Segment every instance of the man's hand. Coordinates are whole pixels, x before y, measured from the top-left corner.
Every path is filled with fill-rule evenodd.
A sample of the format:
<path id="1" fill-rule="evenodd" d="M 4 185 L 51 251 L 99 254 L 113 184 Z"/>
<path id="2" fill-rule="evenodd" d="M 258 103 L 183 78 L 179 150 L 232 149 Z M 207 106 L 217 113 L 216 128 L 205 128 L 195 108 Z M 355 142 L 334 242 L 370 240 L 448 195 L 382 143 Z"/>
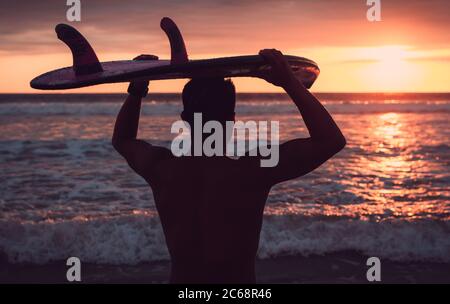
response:
<path id="1" fill-rule="evenodd" d="M 263 78 L 270 83 L 285 88 L 293 84 L 298 85 L 302 83 L 297 80 L 287 60 L 279 50 L 273 49 L 262 49 L 259 53 L 271 66 L 271 71 L 268 73 L 263 75 Z"/>
<path id="2" fill-rule="evenodd" d="M 129 89 L 128 91 L 133 93 L 137 95 L 138 96 L 145 96 L 146 93 L 148 88 L 149 82 L 148 80 L 137 80 L 130 82 Z M 132 59 L 135 60 L 158 60 L 158 56 L 142 54 Z"/>
<path id="3" fill-rule="evenodd" d="M 338 152 L 345 146 L 346 142 L 344 137 L 333 119 L 317 99 L 302 85 L 301 81 L 297 80 L 287 61 L 279 50 L 261 50 L 259 54 L 272 66 L 271 71 L 261 76 L 271 83 L 275 85 L 283 87 L 288 95 L 290 96 L 300 112 L 310 135 L 310 138 L 300 138 L 288 141 L 280 145 L 279 154 L 279 164 L 275 167 L 265 169 L 265 176 L 271 185 L 284 181 L 301 176 L 310 172 L 319 166 Z"/>

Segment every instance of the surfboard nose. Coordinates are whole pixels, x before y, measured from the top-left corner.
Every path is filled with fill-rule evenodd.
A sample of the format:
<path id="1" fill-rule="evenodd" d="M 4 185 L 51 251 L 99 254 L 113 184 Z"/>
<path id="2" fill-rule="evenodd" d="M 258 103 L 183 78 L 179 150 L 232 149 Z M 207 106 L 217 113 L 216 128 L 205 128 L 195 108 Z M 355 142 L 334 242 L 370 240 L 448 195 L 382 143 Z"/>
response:
<path id="1" fill-rule="evenodd" d="M 165 33 L 168 37 L 170 43 L 171 51 L 171 64 L 180 64 L 189 62 L 187 53 L 184 41 L 180 31 L 174 21 L 167 17 L 161 18 L 160 26 Z"/>
<path id="2" fill-rule="evenodd" d="M 66 44 L 70 49 L 72 53 L 73 61 L 73 68 L 76 75 L 84 75 L 97 73 L 104 71 L 93 49 L 86 39 L 81 33 L 71 26 L 66 24 L 59 24 L 54 28 L 58 38 Z"/>

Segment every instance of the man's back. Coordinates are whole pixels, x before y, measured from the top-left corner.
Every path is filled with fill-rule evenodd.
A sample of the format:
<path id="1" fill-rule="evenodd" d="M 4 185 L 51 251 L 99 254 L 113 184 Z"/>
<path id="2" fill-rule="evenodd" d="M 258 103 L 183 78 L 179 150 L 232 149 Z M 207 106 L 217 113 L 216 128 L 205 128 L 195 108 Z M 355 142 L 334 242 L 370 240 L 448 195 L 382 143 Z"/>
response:
<path id="1" fill-rule="evenodd" d="M 342 149 L 347 142 L 335 122 L 318 100 L 297 80 L 286 59 L 280 51 L 263 49 L 260 54 L 271 66 L 270 74 L 266 75 L 268 81 L 283 88 L 297 106 L 310 134 L 310 138 L 299 138 L 288 141 L 278 146 L 276 140 L 278 161 L 273 167 L 263 167 L 259 157 L 245 157 L 235 160 L 217 156 L 176 157 L 167 149 L 156 147 L 137 138 L 141 100 L 146 94 L 148 82 L 135 82 L 130 84 L 128 96 L 117 117 L 112 142 L 116 150 L 125 158 L 132 169 L 146 180 L 152 188 L 172 261 L 171 283 L 247 283 L 255 281 L 254 261 L 258 245 L 265 202 L 271 186 L 281 182 L 302 176 L 314 170 Z M 206 121 L 217 121 L 223 128 L 229 121 L 234 122 L 235 90 L 231 82 L 220 79 L 189 81 L 183 90 L 183 110 L 180 117 L 193 127 L 191 143 L 195 143 L 196 128 L 202 128 L 202 124 L 196 125 L 194 121 L 197 113 L 205 114 Z M 203 143 L 201 136 L 197 142 Z M 223 143 L 229 139 L 224 136 Z"/>
<path id="2" fill-rule="evenodd" d="M 163 227 L 172 261 L 172 269 L 171 282 L 178 283 L 201 282 L 234 283 L 255 281 L 254 262 L 258 245 L 264 206 L 270 187 L 257 178 L 255 162 L 247 158 L 235 160 L 224 157 L 170 157 L 159 163 L 153 176 L 159 177 L 150 181 Z"/>

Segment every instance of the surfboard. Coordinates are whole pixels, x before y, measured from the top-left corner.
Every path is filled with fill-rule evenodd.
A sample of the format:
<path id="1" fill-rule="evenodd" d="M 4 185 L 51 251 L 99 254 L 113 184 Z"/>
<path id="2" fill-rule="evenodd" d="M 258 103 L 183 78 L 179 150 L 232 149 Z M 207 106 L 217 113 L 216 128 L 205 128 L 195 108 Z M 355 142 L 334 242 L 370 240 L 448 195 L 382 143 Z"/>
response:
<path id="1" fill-rule="evenodd" d="M 68 46 L 72 53 L 73 65 L 48 72 L 34 78 L 30 83 L 31 88 L 46 90 L 57 90 L 78 88 L 107 83 L 127 82 L 140 79 L 153 80 L 192 78 L 201 77 L 253 77 L 264 78 L 265 74 L 269 73 L 271 68 L 260 55 L 251 55 L 193 60 L 189 60 L 182 35 L 175 23 L 169 18 L 165 17 L 161 21 L 160 25 L 168 37 L 171 49 L 171 59 L 137 60 L 124 60 L 100 62 L 95 52 L 85 37 L 73 27 L 66 24 L 58 24 L 55 28 L 58 38 Z M 320 72 L 318 65 L 310 59 L 295 56 L 285 55 L 296 77 L 308 88 L 312 86 Z"/>

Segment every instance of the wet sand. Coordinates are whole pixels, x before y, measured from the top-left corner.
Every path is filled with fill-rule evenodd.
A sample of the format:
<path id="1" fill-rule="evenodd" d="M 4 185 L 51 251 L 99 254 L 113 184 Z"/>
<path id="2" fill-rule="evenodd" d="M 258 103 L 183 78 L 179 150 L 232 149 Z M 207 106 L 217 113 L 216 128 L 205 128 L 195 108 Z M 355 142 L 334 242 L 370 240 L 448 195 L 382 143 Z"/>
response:
<path id="1" fill-rule="evenodd" d="M 278 283 L 303 284 L 326 283 L 338 284 L 355 283 L 367 283 L 366 272 L 369 267 L 366 264 L 367 257 L 355 252 L 341 252 L 325 255 L 282 257 L 271 259 L 258 260 L 256 264 L 257 268 L 257 283 Z M 167 283 L 171 263 L 165 261 L 132 265 L 108 265 L 82 264 L 81 273 L 82 283 Z M 450 284 L 450 264 L 427 262 L 398 262 L 381 259 L 381 283 L 445 283 Z M 3 261 L 0 268 L 0 283 L 67 283 L 66 272 L 68 268 L 64 261 L 43 265 L 24 265 L 10 264 Z"/>

